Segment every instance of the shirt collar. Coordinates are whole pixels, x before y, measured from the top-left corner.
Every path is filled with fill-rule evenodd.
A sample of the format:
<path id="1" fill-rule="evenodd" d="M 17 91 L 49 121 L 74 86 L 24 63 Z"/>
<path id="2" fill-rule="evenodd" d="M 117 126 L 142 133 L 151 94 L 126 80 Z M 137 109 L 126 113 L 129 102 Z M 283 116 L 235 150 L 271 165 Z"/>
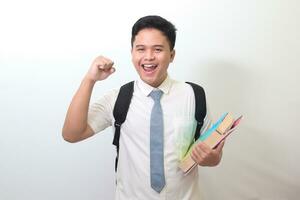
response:
<path id="1" fill-rule="evenodd" d="M 156 88 L 153 87 L 146 83 L 142 80 L 139 78 L 137 81 L 137 85 L 138 87 L 146 97 L 147 96 L 153 91 L 151 90 L 158 89 L 162 90 L 164 94 L 168 94 L 172 85 L 172 82 L 170 77 L 168 75 L 165 80 Z"/>

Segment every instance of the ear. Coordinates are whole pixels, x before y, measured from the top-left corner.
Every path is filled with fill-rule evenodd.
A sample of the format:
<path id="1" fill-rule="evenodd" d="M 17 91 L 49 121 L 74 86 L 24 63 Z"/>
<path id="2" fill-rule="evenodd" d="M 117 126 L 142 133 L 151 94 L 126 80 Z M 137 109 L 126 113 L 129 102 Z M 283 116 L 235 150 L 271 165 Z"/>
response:
<path id="1" fill-rule="evenodd" d="M 173 62 L 175 55 L 175 50 L 174 48 L 171 52 L 171 55 L 170 62 Z"/>

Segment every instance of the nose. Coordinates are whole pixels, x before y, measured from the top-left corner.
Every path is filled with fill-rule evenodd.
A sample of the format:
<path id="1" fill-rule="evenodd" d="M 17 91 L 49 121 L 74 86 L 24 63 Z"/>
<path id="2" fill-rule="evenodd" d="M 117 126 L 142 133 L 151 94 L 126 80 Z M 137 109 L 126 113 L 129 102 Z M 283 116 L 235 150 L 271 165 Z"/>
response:
<path id="1" fill-rule="evenodd" d="M 154 60 L 155 59 L 155 55 L 153 51 L 151 50 L 147 50 L 149 51 L 146 51 L 145 55 L 145 59 L 148 60 Z"/>

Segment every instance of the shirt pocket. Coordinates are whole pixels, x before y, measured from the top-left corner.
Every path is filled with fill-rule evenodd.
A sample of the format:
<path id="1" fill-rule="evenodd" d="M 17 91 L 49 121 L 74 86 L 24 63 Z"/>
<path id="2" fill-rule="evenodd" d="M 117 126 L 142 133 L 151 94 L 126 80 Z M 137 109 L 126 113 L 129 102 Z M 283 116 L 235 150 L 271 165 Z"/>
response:
<path id="1" fill-rule="evenodd" d="M 183 116 L 179 117 L 175 117 L 173 121 L 175 129 L 174 131 L 175 135 L 175 140 L 176 152 L 178 160 L 181 161 L 186 154 L 189 149 L 190 146 L 194 140 L 194 135 L 196 127 L 196 122 L 194 118 L 195 117 L 186 116 Z"/>

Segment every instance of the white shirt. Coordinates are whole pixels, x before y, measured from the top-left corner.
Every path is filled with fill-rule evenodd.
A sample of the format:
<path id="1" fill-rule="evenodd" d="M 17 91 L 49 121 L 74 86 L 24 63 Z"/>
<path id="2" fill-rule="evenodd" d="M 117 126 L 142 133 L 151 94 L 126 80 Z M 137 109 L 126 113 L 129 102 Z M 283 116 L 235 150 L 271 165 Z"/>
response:
<path id="1" fill-rule="evenodd" d="M 195 111 L 195 99 L 192 87 L 186 83 L 173 80 L 168 77 L 158 88 L 163 91 L 161 102 L 163 112 L 164 128 L 164 161 L 166 185 L 160 193 L 155 192 L 151 187 L 150 182 L 150 115 L 152 107 L 154 103 L 152 99 L 149 95 L 154 88 L 140 80 L 135 81 L 134 86 L 134 92 L 128 112 L 126 120 L 122 125 L 120 137 L 120 145 L 117 175 L 116 200 L 199 200 L 201 197 L 197 168 L 194 168 L 188 175 L 184 175 L 178 166 L 182 158 L 186 152 L 194 137 L 194 133 L 196 128 L 196 122 L 194 117 Z M 96 133 L 114 124 L 113 109 L 119 90 L 113 90 L 105 95 L 90 107 L 88 118 L 88 124 Z M 210 125 L 210 118 L 207 114 L 201 132 L 207 129 Z"/>

